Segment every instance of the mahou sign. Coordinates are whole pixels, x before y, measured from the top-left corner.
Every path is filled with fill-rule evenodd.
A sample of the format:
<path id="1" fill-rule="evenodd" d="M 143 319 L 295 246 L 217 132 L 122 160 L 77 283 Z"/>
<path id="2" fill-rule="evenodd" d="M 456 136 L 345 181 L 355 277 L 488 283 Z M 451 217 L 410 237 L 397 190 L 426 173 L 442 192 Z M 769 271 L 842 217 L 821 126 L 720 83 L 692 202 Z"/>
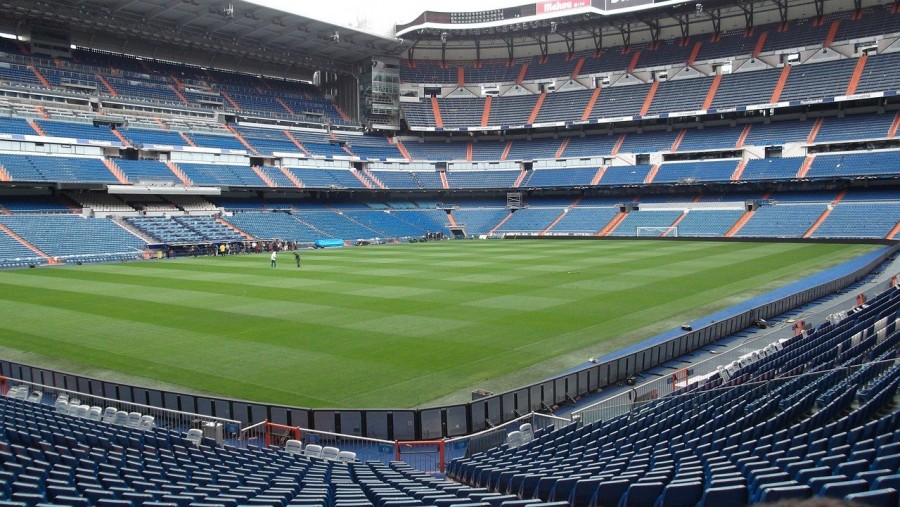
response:
<path id="1" fill-rule="evenodd" d="M 583 7 L 587 7 L 591 5 L 590 0 L 556 0 L 552 1 L 540 2 L 536 4 L 538 14 L 552 13 L 571 10 Z"/>

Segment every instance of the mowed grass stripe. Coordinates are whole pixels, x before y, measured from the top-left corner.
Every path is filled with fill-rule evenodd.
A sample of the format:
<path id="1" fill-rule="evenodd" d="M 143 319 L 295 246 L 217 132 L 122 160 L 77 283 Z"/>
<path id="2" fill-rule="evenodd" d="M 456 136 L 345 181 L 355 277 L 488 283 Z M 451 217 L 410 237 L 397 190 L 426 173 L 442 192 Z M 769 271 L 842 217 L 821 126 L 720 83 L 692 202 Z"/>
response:
<path id="1" fill-rule="evenodd" d="M 297 269 L 289 252 L 279 256 L 279 268 L 270 269 L 267 256 L 255 255 L 0 272 L 0 307 L 26 301 L 16 310 L 33 315 L 14 325 L 0 324 L 0 344 L 82 364 L 162 380 L 191 389 L 268 402 L 317 407 L 405 407 L 457 393 L 461 402 L 472 387 L 490 387 L 493 378 L 514 375 L 526 381 L 547 377 L 551 360 L 583 349 L 621 342 L 620 336 L 670 320 L 683 320 L 721 307 L 810 272 L 873 249 L 869 246 L 703 242 L 593 241 L 476 241 L 435 243 L 303 252 L 303 269 Z M 26 335 L 49 336 L 65 333 L 53 347 L 39 346 Z M 41 332 L 43 320 L 68 322 Z M 155 344 L 143 349 L 133 340 Z M 105 349 L 114 354 L 100 361 Z"/>

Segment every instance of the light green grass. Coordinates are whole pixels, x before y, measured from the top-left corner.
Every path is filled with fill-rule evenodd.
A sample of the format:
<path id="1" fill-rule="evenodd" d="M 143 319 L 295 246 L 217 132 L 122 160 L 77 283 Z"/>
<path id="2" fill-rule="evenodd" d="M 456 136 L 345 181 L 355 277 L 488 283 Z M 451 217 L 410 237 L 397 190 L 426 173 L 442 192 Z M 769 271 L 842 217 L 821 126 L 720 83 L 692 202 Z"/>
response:
<path id="1" fill-rule="evenodd" d="M 154 261 L 0 272 L 0 347 L 24 353 L 30 362 L 115 379 L 153 379 L 184 389 L 258 401 L 310 407 L 402 408 L 457 398 L 500 377 L 518 382 L 535 381 L 580 362 L 573 355 L 596 350 L 598 355 L 647 337 L 664 327 L 718 309 L 872 250 L 875 246 L 834 244 L 633 241 L 465 241 L 355 248 L 303 252 L 303 269 L 294 267 L 292 254 L 280 254 L 278 269 L 269 268 L 268 256 L 258 255 Z"/>

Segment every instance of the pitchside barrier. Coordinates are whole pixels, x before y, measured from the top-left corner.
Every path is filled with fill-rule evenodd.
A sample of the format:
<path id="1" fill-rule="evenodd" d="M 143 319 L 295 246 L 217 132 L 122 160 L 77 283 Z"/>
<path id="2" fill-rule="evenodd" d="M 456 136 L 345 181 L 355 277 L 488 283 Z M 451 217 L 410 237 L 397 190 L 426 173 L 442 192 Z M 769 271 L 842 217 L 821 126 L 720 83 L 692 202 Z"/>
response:
<path id="1" fill-rule="evenodd" d="M 308 409 L 165 391 L 107 381 L 0 360 L 0 376 L 111 400 L 214 418 L 233 420 L 242 425 L 265 420 L 279 425 L 306 428 L 327 434 L 337 434 L 387 441 L 425 441 L 474 434 L 500 425 L 532 412 L 551 412 L 556 407 L 570 403 L 612 385 L 623 384 L 641 373 L 728 336 L 797 307 L 841 290 L 863 279 L 900 249 L 900 242 L 889 246 L 725 310 L 690 323 L 687 330 L 676 329 L 580 366 L 555 377 L 510 391 L 455 405 L 421 409 L 384 410 Z M 866 289 L 873 295 L 879 288 L 868 285 Z M 641 397 L 648 393 L 639 391 L 636 396 Z"/>
<path id="2" fill-rule="evenodd" d="M 746 365 L 754 362 L 781 348 L 780 341 L 770 338 L 777 330 L 772 333 L 762 334 L 754 338 L 748 339 L 724 351 L 717 351 L 716 355 L 706 360 L 693 363 L 690 367 L 679 370 L 668 376 L 664 376 L 638 384 L 625 392 L 608 398 L 584 408 L 572 412 L 572 417 L 584 424 L 608 420 L 627 413 L 652 401 L 692 385 L 696 385 L 717 372 L 727 381 L 733 372 Z M 868 298 L 898 285 L 895 276 L 890 280 L 874 285 L 866 291 L 858 293 L 856 299 L 857 306 L 863 305 Z M 798 321 L 801 325 L 797 326 L 787 323 L 783 325 L 792 327 L 794 336 L 803 332 L 803 321 Z M 874 333 L 881 332 L 887 321 L 883 321 L 871 328 L 869 332 Z"/>

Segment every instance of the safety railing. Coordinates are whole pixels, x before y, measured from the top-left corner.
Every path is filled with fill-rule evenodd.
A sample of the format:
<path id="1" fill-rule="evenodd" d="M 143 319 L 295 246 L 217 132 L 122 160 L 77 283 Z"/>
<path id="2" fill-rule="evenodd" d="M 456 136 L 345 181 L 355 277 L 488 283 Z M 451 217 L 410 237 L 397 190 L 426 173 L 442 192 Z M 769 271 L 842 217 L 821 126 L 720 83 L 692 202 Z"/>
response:
<path id="1" fill-rule="evenodd" d="M 635 385 L 626 391 L 581 409 L 572 412 L 572 418 L 584 424 L 608 420 L 627 413 L 653 400 L 664 397 L 694 382 L 700 381 L 722 368 L 735 362 L 751 358 L 775 340 L 770 335 L 767 334 L 748 339 L 706 360 L 691 364 L 689 369 L 679 370 L 668 376 L 661 377 Z M 863 301 L 885 290 L 895 282 L 891 279 L 874 285 L 860 292 Z"/>
<path id="2" fill-rule="evenodd" d="M 520 430 L 523 424 L 530 424 L 533 432 L 550 428 L 560 428 L 572 424 L 573 420 L 540 413 L 533 412 L 488 429 L 473 434 L 446 440 L 446 457 L 448 461 L 462 457 L 467 457 L 503 444 L 511 432 Z"/>
<path id="3" fill-rule="evenodd" d="M 122 416 L 117 419 L 111 414 L 122 412 L 129 414 L 137 413 L 143 416 L 152 416 L 152 426 L 185 434 L 190 429 L 201 429 L 205 436 L 221 444 L 236 440 L 241 431 L 241 425 L 239 421 L 167 409 L 97 396 L 15 379 L 0 377 L 0 394 L 56 407 L 58 412 L 78 417 L 88 418 L 91 409 L 99 408 L 102 420 L 117 424 L 121 424 Z M 123 425 L 134 425 L 129 422 Z"/>

